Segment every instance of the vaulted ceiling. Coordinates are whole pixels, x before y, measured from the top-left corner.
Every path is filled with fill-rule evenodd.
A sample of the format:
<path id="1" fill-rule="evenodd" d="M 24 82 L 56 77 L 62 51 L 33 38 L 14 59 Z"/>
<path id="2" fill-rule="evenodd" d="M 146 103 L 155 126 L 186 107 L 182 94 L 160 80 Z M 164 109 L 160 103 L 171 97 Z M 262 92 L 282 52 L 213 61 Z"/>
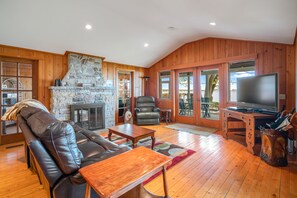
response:
<path id="1" fill-rule="evenodd" d="M 96 55 L 105 57 L 109 61 L 146 67 L 151 65 L 180 46 L 188 42 L 208 37 L 215 37 L 262 41 L 292 44 L 294 39 L 297 22 L 297 0 L 0 0 L 0 44 L 22 47 L 63 54 L 66 50 Z M 84 29 L 86 24 L 90 24 L 93 28 L 89 30 Z M 215 22 L 216 26 L 209 25 L 210 22 Z M 148 43 L 149 47 L 144 47 L 144 43 Z"/>

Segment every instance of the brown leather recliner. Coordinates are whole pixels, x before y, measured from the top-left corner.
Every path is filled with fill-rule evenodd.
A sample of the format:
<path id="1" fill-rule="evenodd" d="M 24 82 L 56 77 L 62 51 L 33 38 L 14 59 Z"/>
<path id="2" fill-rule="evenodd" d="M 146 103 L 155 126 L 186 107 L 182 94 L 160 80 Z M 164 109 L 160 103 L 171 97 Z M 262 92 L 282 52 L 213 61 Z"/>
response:
<path id="1" fill-rule="evenodd" d="M 80 198 L 84 197 L 86 188 L 86 183 L 85 181 L 78 171 L 81 168 L 93 163 L 106 159 L 124 152 L 128 151 L 130 147 L 124 146 L 119 146 L 105 139 L 96 133 L 80 128 L 72 122 L 63 122 L 58 120 L 52 115 L 40 109 L 32 107 L 27 107 L 22 109 L 18 117 L 19 125 L 24 135 L 27 147 L 27 162 L 29 167 L 32 161 L 39 167 L 36 171 L 46 179 L 41 181 L 51 197 L 60 198 L 68 197 L 75 198 Z M 92 191 L 91 196 L 94 197 L 99 197 L 96 193 Z M 34 159 L 29 159 L 31 155 Z"/>
<path id="2" fill-rule="evenodd" d="M 136 109 L 135 107 L 136 121 L 137 125 L 149 125 L 160 124 L 160 109 L 155 106 L 155 98 L 151 96 L 138 96 L 136 100 Z"/>

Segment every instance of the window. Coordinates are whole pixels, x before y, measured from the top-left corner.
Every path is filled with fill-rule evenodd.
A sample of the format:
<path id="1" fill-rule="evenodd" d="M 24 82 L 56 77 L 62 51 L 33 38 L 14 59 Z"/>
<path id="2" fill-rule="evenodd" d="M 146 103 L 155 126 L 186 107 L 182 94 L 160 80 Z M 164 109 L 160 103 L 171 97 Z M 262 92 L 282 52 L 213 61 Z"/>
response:
<path id="1" fill-rule="evenodd" d="M 231 63 L 229 66 L 229 101 L 236 102 L 237 100 L 237 78 L 249 77 L 250 76 L 255 76 L 255 61 L 247 61 L 243 62 Z"/>
<path id="2" fill-rule="evenodd" d="M 23 100 L 28 99 L 32 99 L 33 87 L 32 80 L 33 76 L 32 73 L 33 63 L 29 61 L 24 61 L 26 62 L 15 60 L 6 60 L 2 59 L 4 60 L 0 60 L 0 73 L 1 85 L 0 90 L 1 112 L 1 117 L 16 103 Z M 2 121 L 1 128 L 1 135 L 7 135 L 19 133 L 22 131 L 17 126 L 17 121 Z"/>
<path id="3" fill-rule="evenodd" d="M 182 72 L 178 74 L 178 85 L 179 109 L 179 116 L 193 116 L 193 101 L 194 85 L 193 72 Z"/>
<path id="4" fill-rule="evenodd" d="M 163 71 L 165 72 L 160 72 L 159 75 L 159 98 L 164 99 L 169 99 L 170 97 L 170 71 Z"/>

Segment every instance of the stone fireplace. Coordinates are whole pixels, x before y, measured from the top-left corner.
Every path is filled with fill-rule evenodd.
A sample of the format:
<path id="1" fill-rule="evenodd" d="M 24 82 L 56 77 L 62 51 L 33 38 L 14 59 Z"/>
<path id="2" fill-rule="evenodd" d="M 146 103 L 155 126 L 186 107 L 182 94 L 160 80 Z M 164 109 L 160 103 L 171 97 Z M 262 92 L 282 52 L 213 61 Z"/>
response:
<path id="1" fill-rule="evenodd" d="M 93 103 L 91 104 L 75 104 L 70 106 L 71 115 L 70 116 L 71 120 L 73 121 L 81 127 L 89 130 L 104 129 L 105 127 L 105 107 L 104 103 Z"/>
<path id="2" fill-rule="evenodd" d="M 54 86 L 50 87 L 51 99 L 51 111 L 58 119 L 63 120 L 70 120 L 71 116 L 71 105 L 81 105 L 104 104 L 104 110 L 103 108 L 104 115 L 103 120 L 105 128 L 115 125 L 115 111 L 114 88 L 109 86 L 105 86 L 102 71 L 102 58 L 93 57 L 72 53 L 68 53 L 68 71 L 62 81 L 62 86 Z"/>

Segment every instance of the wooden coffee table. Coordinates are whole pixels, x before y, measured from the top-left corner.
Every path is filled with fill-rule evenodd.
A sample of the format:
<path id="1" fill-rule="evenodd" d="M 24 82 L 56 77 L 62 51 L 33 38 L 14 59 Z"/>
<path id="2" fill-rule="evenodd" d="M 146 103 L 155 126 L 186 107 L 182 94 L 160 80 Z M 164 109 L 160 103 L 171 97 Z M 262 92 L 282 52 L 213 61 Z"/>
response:
<path id="1" fill-rule="evenodd" d="M 87 183 L 85 197 L 88 198 L 91 196 L 91 188 L 93 188 L 98 195 L 102 198 L 116 197 L 127 198 L 136 197 L 157 198 L 164 197 L 169 198 L 166 180 L 166 172 L 165 165 L 172 160 L 167 156 L 163 155 L 144 147 L 139 147 L 134 149 L 110 158 L 90 165 L 82 168 L 79 170 L 80 174 L 84 177 Z M 165 196 L 158 196 L 149 192 L 143 187 L 142 182 L 143 182 L 158 172 L 163 171 L 163 184 Z"/>
<path id="2" fill-rule="evenodd" d="M 111 142 L 111 135 L 114 134 L 115 134 L 128 139 L 132 141 L 132 147 L 136 149 L 137 143 L 140 139 L 142 139 L 147 137 L 151 137 L 152 141 L 152 145 L 151 146 L 152 150 L 153 150 L 155 142 L 155 138 L 154 136 L 155 130 L 148 129 L 131 124 L 125 124 L 121 125 L 115 126 L 108 128 L 109 130 L 108 137 Z"/>

